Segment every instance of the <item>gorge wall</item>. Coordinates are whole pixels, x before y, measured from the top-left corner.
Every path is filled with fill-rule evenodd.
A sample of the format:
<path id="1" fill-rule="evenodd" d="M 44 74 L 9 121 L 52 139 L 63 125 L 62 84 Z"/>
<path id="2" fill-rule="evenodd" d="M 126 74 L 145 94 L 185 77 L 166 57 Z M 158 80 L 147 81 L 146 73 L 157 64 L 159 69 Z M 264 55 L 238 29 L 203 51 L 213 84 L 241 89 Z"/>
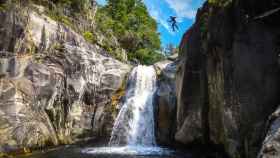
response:
<path id="1" fill-rule="evenodd" d="M 176 94 L 178 99 L 177 124 L 177 128 L 175 139 L 184 144 L 206 144 L 208 149 L 212 147 L 220 151 L 224 151 L 226 154 L 219 157 L 225 157 L 240 158 L 238 157 L 255 158 L 259 153 L 259 157 L 279 157 L 279 133 L 279 115 L 276 111 L 272 116 L 270 121 L 267 120 L 280 103 L 279 74 L 280 33 L 278 20 L 280 16 L 279 12 L 274 9 L 280 6 L 279 1 L 237 0 L 235 1 L 209 1 L 198 11 L 195 24 L 185 33 L 180 46 L 180 61 L 177 68 L 176 85 Z M 261 145 L 270 124 L 272 125 L 269 132 L 261 152 L 260 153 Z"/>
<path id="2" fill-rule="evenodd" d="M 157 144 L 166 145 L 173 145 L 179 143 L 186 148 L 190 146 L 206 146 L 209 150 L 216 151 L 215 157 L 248 158 L 267 158 L 280 157 L 280 114 L 279 109 L 280 101 L 279 97 L 280 41 L 279 19 L 280 15 L 279 2 L 275 0 L 260 1 L 256 0 L 210 0 L 198 11 L 195 23 L 185 34 L 180 45 L 180 56 L 153 64 L 158 74 L 158 90 L 155 98 L 158 104 L 155 111 Z M 50 145 L 68 144 L 75 143 L 81 140 L 105 137 L 109 135 L 118 111 L 118 104 L 124 94 L 124 87 L 128 73 L 131 71 L 131 66 L 110 57 L 107 52 L 98 45 L 90 44 L 72 28 L 54 20 L 45 15 L 44 8 L 34 5 L 32 9 L 15 7 L 0 14 L 0 141 L 0 152 L 26 147 L 44 147 Z"/>
<path id="3" fill-rule="evenodd" d="M 174 135 L 176 130 L 176 112 L 177 106 L 175 90 L 175 81 L 177 62 L 176 58 L 170 58 L 170 59 L 158 62 L 154 64 L 154 66 L 158 74 L 158 89 L 156 95 L 156 102 L 157 102 L 155 119 L 156 121 L 156 133 L 157 143 L 161 145 L 173 145 L 175 141 L 174 139 Z"/>
<path id="4" fill-rule="evenodd" d="M 0 113 L 0 151 L 8 151 L 25 147 L 43 147 L 49 145 L 54 145 L 74 143 L 81 140 L 98 138 L 110 135 L 114 120 L 117 114 L 116 103 L 122 95 L 127 75 L 132 67 L 120 62 L 108 56 L 104 50 L 98 46 L 87 43 L 85 39 L 69 27 L 53 20 L 44 14 L 41 7 L 37 6 L 33 9 L 26 8 L 13 5 L 13 8 L 1 13 L 0 18 L 1 22 L 0 39 Z"/>

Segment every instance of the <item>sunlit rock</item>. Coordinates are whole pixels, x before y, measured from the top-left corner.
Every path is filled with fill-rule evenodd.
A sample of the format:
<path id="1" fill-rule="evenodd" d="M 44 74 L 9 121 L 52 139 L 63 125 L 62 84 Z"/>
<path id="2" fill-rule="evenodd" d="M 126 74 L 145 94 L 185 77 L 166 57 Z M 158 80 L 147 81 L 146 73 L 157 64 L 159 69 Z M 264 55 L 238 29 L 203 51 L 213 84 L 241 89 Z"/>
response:
<path id="1" fill-rule="evenodd" d="M 0 63 L 0 141 L 1 151 L 7 148 L 32 147 L 40 147 L 48 145 L 53 145 L 73 143 L 85 138 L 91 139 L 110 135 L 110 127 L 112 128 L 114 119 L 111 114 L 111 97 L 123 85 L 130 70 L 130 66 L 122 63 L 104 54 L 104 51 L 97 46 L 87 43 L 84 38 L 76 33 L 70 28 L 60 24 L 45 16 L 36 12 L 31 11 L 29 12 L 14 14 L 8 12 L 0 17 L 4 19 L 1 25 L 5 34 L 0 34 L 1 38 L 14 38 L 16 42 L 10 43 L 11 40 L 1 40 L 0 47 L 2 49 Z M 24 32 L 19 35 L 17 33 L 13 33 L 10 27 L 10 23 Z M 13 16 L 18 16 L 16 23 L 11 22 Z M 15 49 L 8 49 L 7 45 L 12 45 Z M 30 54 L 35 52 L 36 47 L 38 55 Z M 21 20 L 19 20 L 29 17 L 29 21 Z M 10 32 L 9 36 L 5 33 Z"/>

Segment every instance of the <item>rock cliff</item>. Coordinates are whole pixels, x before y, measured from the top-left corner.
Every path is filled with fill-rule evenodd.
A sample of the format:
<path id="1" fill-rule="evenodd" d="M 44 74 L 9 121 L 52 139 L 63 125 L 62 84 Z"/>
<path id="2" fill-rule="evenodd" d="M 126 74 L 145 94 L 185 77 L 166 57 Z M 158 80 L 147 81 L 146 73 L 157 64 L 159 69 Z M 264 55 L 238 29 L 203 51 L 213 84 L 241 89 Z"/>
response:
<path id="1" fill-rule="evenodd" d="M 279 94 L 280 94 L 279 83 L 279 61 L 280 36 L 279 23 L 278 21 L 280 12 L 274 9 L 280 6 L 278 1 L 239 0 L 233 1 L 225 0 L 209 1 L 198 11 L 195 24 L 185 33 L 180 46 L 180 61 L 177 68 L 176 85 L 176 94 L 178 99 L 177 124 L 177 128 L 175 139 L 180 142 L 186 144 L 202 144 L 207 145 L 207 148 L 214 148 L 222 153 L 226 153 L 222 157 L 229 156 L 227 157 L 237 158 L 241 157 L 252 158 L 256 157 L 260 150 L 262 141 L 267 130 L 267 122 L 268 118 L 280 103 Z M 269 137 L 276 134 L 279 126 L 278 119 L 273 120 L 265 144 L 273 139 L 277 142 L 275 149 L 271 153 L 277 153 L 276 157 L 279 157 L 279 149 L 277 137 Z"/>
<path id="2" fill-rule="evenodd" d="M 51 19 L 40 11 L 42 8 L 34 5 L 35 9 L 25 8 L 24 7 L 11 9 L 1 13 L 0 18 L 1 22 L 0 27 L 0 51 L 1 49 L 0 67 L 0 151 L 7 151 L 23 147 L 42 147 L 48 145 L 68 144 L 76 142 L 82 139 L 91 139 L 109 135 L 116 112 L 116 107 L 111 102 L 120 98 L 117 93 L 122 90 L 127 74 L 130 70 L 130 66 L 122 63 L 108 56 L 104 50 L 95 45 L 88 44 L 83 37 L 78 34 L 68 27 Z"/>
<path id="3" fill-rule="evenodd" d="M 154 66 L 158 74 L 158 89 L 156 95 L 156 101 L 158 106 L 156 108 L 156 117 L 155 119 L 157 123 L 156 124 L 156 131 L 157 143 L 161 145 L 173 145 L 175 140 L 174 141 L 174 136 L 176 129 L 176 104 L 175 83 L 175 79 L 177 59 L 176 58 L 174 59 L 166 60 L 155 63 Z"/>

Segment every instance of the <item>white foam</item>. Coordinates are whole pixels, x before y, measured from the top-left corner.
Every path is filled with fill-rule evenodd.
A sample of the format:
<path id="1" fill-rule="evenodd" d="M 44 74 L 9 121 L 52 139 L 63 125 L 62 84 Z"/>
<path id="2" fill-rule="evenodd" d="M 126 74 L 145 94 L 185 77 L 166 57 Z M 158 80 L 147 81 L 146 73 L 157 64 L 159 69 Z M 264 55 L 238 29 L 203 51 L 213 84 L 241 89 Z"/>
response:
<path id="1" fill-rule="evenodd" d="M 175 152 L 169 149 L 157 147 L 153 147 L 137 146 L 125 146 L 123 147 L 105 147 L 87 148 L 81 151 L 85 154 L 102 155 L 127 155 L 146 156 L 157 155 L 160 156 L 167 155 L 171 155 Z"/>
<path id="2" fill-rule="evenodd" d="M 129 78 L 128 85 L 126 92 L 125 102 L 124 102 L 116 120 L 112 131 L 109 146 L 122 146 L 126 145 L 131 146 L 156 146 L 154 127 L 154 109 L 153 96 L 157 89 L 156 84 L 156 74 L 155 69 L 151 66 L 144 66 L 140 65 L 135 67 L 131 73 Z"/>

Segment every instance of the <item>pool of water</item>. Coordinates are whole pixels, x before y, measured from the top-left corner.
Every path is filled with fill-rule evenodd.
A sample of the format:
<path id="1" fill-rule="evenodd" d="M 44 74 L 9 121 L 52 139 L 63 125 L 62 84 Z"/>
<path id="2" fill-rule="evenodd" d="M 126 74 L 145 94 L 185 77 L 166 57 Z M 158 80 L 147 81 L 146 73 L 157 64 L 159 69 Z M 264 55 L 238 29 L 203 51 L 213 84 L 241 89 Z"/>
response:
<path id="1" fill-rule="evenodd" d="M 51 150 L 43 152 L 39 152 L 33 153 L 32 155 L 28 155 L 17 157 L 20 158 L 191 158 L 191 156 L 185 152 L 181 152 L 172 150 L 166 148 L 152 147 L 135 147 L 130 147 L 98 147 L 90 148 L 92 147 L 87 148 L 73 147 L 65 147 Z"/>

